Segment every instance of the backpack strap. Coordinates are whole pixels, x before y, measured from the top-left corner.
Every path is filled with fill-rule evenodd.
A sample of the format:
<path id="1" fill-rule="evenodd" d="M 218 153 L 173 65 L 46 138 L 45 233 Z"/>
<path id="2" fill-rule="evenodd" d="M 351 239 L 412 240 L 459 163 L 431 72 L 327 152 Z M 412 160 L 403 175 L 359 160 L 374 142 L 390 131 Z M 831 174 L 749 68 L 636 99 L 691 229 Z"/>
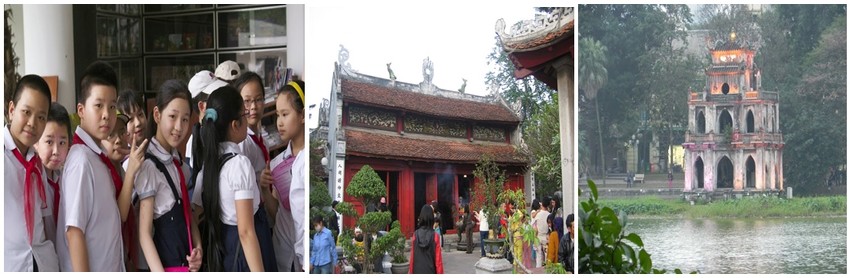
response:
<path id="1" fill-rule="evenodd" d="M 160 161 L 153 154 L 148 153 L 144 154 L 146 159 L 152 161 L 156 167 L 165 177 L 168 184 L 178 205 L 182 203 L 181 199 L 174 183 L 164 164 Z"/>
<path id="2" fill-rule="evenodd" d="M 226 154 L 222 154 L 220 158 L 221 162 L 220 166 L 222 166 L 223 167 L 226 162 L 233 158 L 238 154 L 234 153 L 224 153 Z"/>

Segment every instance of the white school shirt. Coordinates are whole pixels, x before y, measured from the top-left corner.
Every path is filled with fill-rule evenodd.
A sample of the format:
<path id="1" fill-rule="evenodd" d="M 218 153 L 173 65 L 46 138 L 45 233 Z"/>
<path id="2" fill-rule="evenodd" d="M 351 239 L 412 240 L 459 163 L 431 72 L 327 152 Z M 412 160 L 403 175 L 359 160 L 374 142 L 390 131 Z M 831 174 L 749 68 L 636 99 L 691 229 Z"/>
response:
<path id="1" fill-rule="evenodd" d="M 4 178 L 4 272 L 33 272 L 33 257 L 39 267 L 39 271 L 58 271 L 59 267 L 54 243 L 48 239 L 45 233 L 44 220 L 41 207 L 43 202 L 37 193 L 37 180 L 31 180 L 34 198 L 33 211 L 33 239 L 31 245 L 27 233 L 24 206 L 25 169 L 13 153 L 16 147 L 8 127 L 3 127 L 4 145 L 4 169 L 5 173 Z M 27 161 L 37 154 L 31 146 L 24 157 Z M 46 176 L 42 175 L 42 180 L 45 187 L 49 187 L 46 181 Z M 42 173 L 44 173 L 42 164 L 37 166 L 41 167 Z"/>
<path id="2" fill-rule="evenodd" d="M 135 242 L 137 253 L 137 259 L 136 268 L 139 269 L 150 270 L 144 255 L 144 251 L 142 250 L 140 242 Z M 131 195 L 131 204 L 130 209 L 138 216 L 140 213 L 140 201 L 132 202 L 138 197 L 135 187 L 136 182 L 134 178 L 134 189 Z M 127 170 L 129 166 L 129 158 L 125 158 L 122 164 L 123 173 L 125 173 L 124 177 L 126 177 Z M 136 217 L 136 223 L 135 227 L 140 227 L 140 217 Z M 137 171 L 137 178 L 140 172 L 141 171 Z M 149 144 L 148 147 L 149 149 L 151 144 Z"/>
<path id="3" fill-rule="evenodd" d="M 259 186 L 260 177 L 262 173 L 266 166 L 265 158 L 265 154 L 257 143 L 256 143 L 250 138 L 256 134 L 250 129 L 247 129 L 248 135 L 239 145 L 241 153 L 247 157 L 251 163 L 253 170 L 255 174 L 255 179 Z"/>
<path id="4" fill-rule="evenodd" d="M 306 149 L 302 149 L 297 156 L 292 165 L 292 177 L 290 187 L 290 204 L 292 217 L 295 223 L 296 234 L 295 249 L 296 255 L 302 266 L 309 266 L 309 261 L 304 246 L 306 239 L 307 224 L 305 217 L 306 202 L 305 198 L 306 174 Z M 287 152 L 291 152 L 291 142 L 287 148 Z"/>
<path id="5" fill-rule="evenodd" d="M 185 151 L 185 158 L 189 159 L 189 167 L 194 166 L 194 163 L 192 155 L 193 154 L 192 149 L 193 151 L 193 134 L 190 134 L 190 136 L 186 144 Z M 193 127 L 194 129 L 194 124 Z"/>
<path id="6" fill-rule="evenodd" d="M 221 168 L 219 176 L 220 204 L 222 212 L 221 217 L 222 223 L 233 226 L 237 226 L 236 207 L 236 201 L 240 200 L 253 199 L 253 215 L 258 211 L 260 200 L 260 193 L 253 170 L 251 163 L 247 157 L 241 154 L 241 150 L 237 144 L 232 142 L 223 142 L 219 144 L 219 150 L 222 155 L 228 153 L 236 153 L 237 155 L 226 162 Z M 202 183 L 203 169 L 196 180 L 199 182 L 196 186 L 191 203 L 203 208 L 202 199 L 203 184 Z"/>
<path id="7" fill-rule="evenodd" d="M 49 185 L 47 181 L 45 181 L 46 207 L 42 209 L 42 213 L 44 221 L 45 232 L 48 239 L 49 240 L 55 243 L 56 241 L 56 217 L 58 216 L 53 215 L 54 203 L 54 194 L 55 192 L 52 186 Z M 47 180 L 51 181 L 55 181 L 60 180 L 61 176 L 61 171 L 59 170 L 53 171 L 53 176 L 49 177 L 46 176 L 47 169 L 44 169 Z"/>
<path id="8" fill-rule="evenodd" d="M 147 198 L 154 197 L 153 219 L 157 219 L 164 214 L 170 211 L 178 200 L 174 196 L 169 184 L 162 172 L 156 166 L 153 161 L 146 159 L 140 167 L 134 181 L 136 193 L 141 201 Z M 156 157 L 165 167 L 174 184 L 178 197 L 182 197 L 182 193 L 180 175 L 177 168 L 174 163 L 174 158 L 180 162 L 180 156 L 176 149 L 173 149 L 171 153 L 166 152 L 157 140 L 153 138 L 146 152 Z M 180 165 L 179 168 L 182 172 L 185 179 L 189 179 L 189 170 L 187 165 Z"/>
<path id="9" fill-rule="evenodd" d="M 66 233 L 69 227 L 77 227 L 84 233 L 89 259 L 89 267 L 92 272 L 120 272 L 125 271 L 124 262 L 124 254 L 121 227 L 121 219 L 115 195 L 115 188 L 109 169 L 103 164 L 98 155 L 103 152 L 91 136 L 78 126 L 75 132 L 86 145 L 72 145 L 69 151 L 60 183 L 61 196 L 57 229 L 57 250 L 59 255 L 61 271 L 73 271 L 69 249 L 66 237 Z"/>

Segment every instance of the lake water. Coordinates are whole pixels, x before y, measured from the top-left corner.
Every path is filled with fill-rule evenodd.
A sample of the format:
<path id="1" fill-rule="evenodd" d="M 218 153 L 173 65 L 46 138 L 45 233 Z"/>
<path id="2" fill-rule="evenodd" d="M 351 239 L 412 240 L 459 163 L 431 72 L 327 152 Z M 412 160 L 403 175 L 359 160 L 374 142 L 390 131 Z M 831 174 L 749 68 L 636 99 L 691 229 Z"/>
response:
<path id="1" fill-rule="evenodd" d="M 641 236 L 647 250 L 651 255 L 654 268 L 671 270 L 677 268 L 686 273 L 697 270 L 703 273 L 787 273 L 791 274 L 804 273 L 847 273 L 846 217 L 832 218 L 752 219 L 630 219 L 627 232 L 634 232 Z"/>

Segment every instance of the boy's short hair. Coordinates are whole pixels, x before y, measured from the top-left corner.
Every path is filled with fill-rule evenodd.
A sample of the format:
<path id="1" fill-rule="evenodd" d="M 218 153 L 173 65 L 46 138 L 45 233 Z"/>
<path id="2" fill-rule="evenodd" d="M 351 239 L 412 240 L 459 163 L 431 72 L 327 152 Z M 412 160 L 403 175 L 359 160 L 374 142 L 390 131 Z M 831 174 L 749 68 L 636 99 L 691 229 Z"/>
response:
<path id="1" fill-rule="evenodd" d="M 80 89 L 78 97 L 78 103 L 84 103 L 90 95 L 90 90 L 94 85 L 111 86 L 117 90 L 118 87 L 117 76 L 113 68 L 105 62 L 101 61 L 96 61 L 87 67 L 82 76 L 80 83 Z"/>
<path id="2" fill-rule="evenodd" d="M 66 109 L 66 108 L 57 102 L 52 102 L 48 114 L 47 122 L 54 122 L 60 125 L 64 125 L 66 127 L 69 138 L 72 138 L 71 123 L 69 114 Z"/>
<path id="3" fill-rule="evenodd" d="M 25 88 L 29 88 L 33 90 L 37 91 L 47 98 L 48 102 L 52 101 L 51 100 L 50 88 L 46 82 L 41 76 L 33 74 L 29 74 L 22 77 L 17 82 L 15 90 L 12 96 L 12 101 L 17 104 L 21 97 L 22 93 Z"/>
<path id="4" fill-rule="evenodd" d="M 312 223 L 315 224 L 320 224 L 324 225 L 324 221 L 322 216 L 318 215 L 314 217 L 313 216 Z"/>

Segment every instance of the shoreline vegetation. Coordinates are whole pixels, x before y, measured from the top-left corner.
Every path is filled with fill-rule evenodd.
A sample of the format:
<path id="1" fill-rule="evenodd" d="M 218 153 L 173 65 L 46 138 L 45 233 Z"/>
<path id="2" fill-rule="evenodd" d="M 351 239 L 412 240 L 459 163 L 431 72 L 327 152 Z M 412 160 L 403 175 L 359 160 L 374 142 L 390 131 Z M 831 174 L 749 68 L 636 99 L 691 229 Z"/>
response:
<path id="1" fill-rule="evenodd" d="M 847 217 L 846 196 L 812 197 L 800 197 L 791 199 L 777 198 L 749 198 L 702 203 L 698 202 L 693 205 L 681 199 L 666 199 L 655 196 L 645 196 L 630 198 L 599 198 L 600 205 L 609 207 L 615 211 L 624 211 L 629 217 L 666 218 L 780 218 L 805 217 Z"/>

